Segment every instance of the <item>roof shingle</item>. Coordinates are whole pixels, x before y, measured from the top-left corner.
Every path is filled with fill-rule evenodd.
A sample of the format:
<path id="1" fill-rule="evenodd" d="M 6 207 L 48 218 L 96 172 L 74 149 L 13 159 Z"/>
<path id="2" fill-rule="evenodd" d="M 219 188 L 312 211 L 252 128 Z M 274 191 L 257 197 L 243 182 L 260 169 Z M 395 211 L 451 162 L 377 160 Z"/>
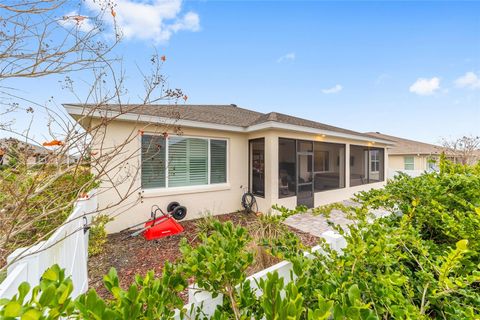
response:
<path id="1" fill-rule="evenodd" d="M 389 155 L 413 155 L 417 154 L 426 155 L 437 154 L 441 154 L 444 149 L 443 147 L 435 145 L 417 141 L 402 138 L 384 134 L 377 132 L 367 132 L 366 134 L 370 136 L 375 137 L 380 139 L 394 141 L 395 145 L 389 149 Z"/>
<path id="2" fill-rule="evenodd" d="M 228 125 L 246 128 L 247 127 L 268 122 L 274 122 L 300 126 L 329 131 L 372 138 L 372 137 L 362 133 L 321 123 L 275 112 L 266 113 L 262 113 L 232 105 L 164 105 L 160 104 L 142 105 L 135 105 L 131 104 L 125 105 L 121 105 L 111 104 L 100 107 L 96 105 L 84 104 L 65 104 L 65 106 L 73 106 L 85 108 L 86 110 L 95 108 L 102 111 L 126 112 L 134 114 L 186 120 L 202 122 L 223 125 Z"/>

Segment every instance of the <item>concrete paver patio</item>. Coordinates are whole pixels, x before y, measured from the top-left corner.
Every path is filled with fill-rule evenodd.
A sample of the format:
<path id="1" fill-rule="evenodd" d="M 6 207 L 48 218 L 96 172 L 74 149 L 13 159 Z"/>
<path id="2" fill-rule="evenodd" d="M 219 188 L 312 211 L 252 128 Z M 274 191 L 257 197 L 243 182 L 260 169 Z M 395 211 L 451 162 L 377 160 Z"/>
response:
<path id="1" fill-rule="evenodd" d="M 342 228 L 346 228 L 347 226 L 355 223 L 355 221 L 348 219 L 343 212 L 337 209 L 333 209 L 330 214 L 330 218 L 327 218 L 322 215 L 313 215 L 309 212 L 305 213 L 300 213 L 289 217 L 283 222 L 287 225 L 302 231 L 318 237 L 322 237 L 322 234 L 327 231 L 332 231 L 337 232 L 326 221 L 330 221 L 341 226 Z M 372 209 L 371 212 L 377 217 L 382 217 L 391 213 L 382 209 Z M 341 203 L 346 206 L 359 206 L 359 204 L 351 200 L 346 200 Z"/>

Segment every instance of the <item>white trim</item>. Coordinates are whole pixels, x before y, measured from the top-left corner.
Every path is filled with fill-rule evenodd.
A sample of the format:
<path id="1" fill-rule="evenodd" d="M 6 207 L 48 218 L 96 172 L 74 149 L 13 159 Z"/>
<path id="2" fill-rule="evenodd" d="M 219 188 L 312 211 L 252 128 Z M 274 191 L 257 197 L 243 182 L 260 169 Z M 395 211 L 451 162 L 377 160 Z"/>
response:
<path id="1" fill-rule="evenodd" d="M 164 189 L 169 189 L 169 144 L 168 137 L 169 139 L 168 135 L 165 139 L 165 145 L 166 149 L 165 158 L 165 185 Z M 142 185 L 142 181 L 141 180 L 141 185 Z M 144 188 L 142 187 L 142 191 Z"/>
<path id="2" fill-rule="evenodd" d="M 210 167 L 211 161 L 211 146 L 210 139 L 207 139 L 207 154 L 208 152 L 207 161 L 207 185 L 210 185 L 211 183 L 211 165 Z M 227 165 L 227 163 L 224 164 Z M 227 150 L 226 151 L 227 153 Z"/>
<path id="3" fill-rule="evenodd" d="M 394 145 L 394 143 L 390 141 L 375 138 L 371 138 L 347 133 L 335 132 L 337 131 L 324 130 L 313 128 L 297 125 L 281 123 L 273 121 L 268 121 L 263 123 L 251 126 L 247 128 L 246 132 L 252 132 L 267 129 L 281 129 L 293 131 L 299 131 L 309 133 L 350 139 L 364 141 L 372 142 L 376 142 L 388 145 Z"/>
<path id="4" fill-rule="evenodd" d="M 181 187 L 161 188 L 154 188 L 142 189 L 141 191 L 143 195 L 142 197 L 145 198 L 162 196 L 182 194 L 197 193 L 219 191 L 232 189 L 230 183 L 220 183 L 218 184 L 202 185 Z"/>
<path id="5" fill-rule="evenodd" d="M 339 132 L 328 130 L 324 130 L 297 125 L 281 123 L 274 121 L 269 121 L 247 127 L 209 123 L 205 122 L 180 119 L 174 119 L 156 116 L 140 115 L 129 113 L 120 114 L 119 112 L 108 111 L 102 112 L 98 110 L 94 111 L 90 114 L 85 112 L 85 108 L 66 104 L 64 106 L 69 114 L 74 115 L 96 117 L 103 117 L 107 116 L 112 117 L 117 117 L 118 120 L 135 121 L 151 123 L 168 123 L 174 121 L 174 123 L 181 126 L 198 128 L 248 133 L 266 129 L 281 129 L 293 131 L 297 131 L 315 134 L 363 141 L 380 143 L 387 145 L 395 145 L 395 143 L 391 141 L 371 137 L 373 138 L 352 134 Z"/>

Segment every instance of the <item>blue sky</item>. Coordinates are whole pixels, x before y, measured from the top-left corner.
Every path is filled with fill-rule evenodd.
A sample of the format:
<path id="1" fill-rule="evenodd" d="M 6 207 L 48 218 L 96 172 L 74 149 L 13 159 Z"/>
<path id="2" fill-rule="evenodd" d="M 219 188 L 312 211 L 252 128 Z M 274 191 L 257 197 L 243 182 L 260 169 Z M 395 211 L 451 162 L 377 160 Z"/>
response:
<path id="1" fill-rule="evenodd" d="M 453 137 L 468 134 L 480 135 L 480 2 L 408 2 L 240 1 L 187 1 L 171 0 L 180 5 L 167 16 L 158 13 L 162 23 L 149 25 L 149 16 L 143 20 L 131 12 L 122 20 L 128 35 L 116 52 L 124 56 L 131 102 L 142 91 L 142 85 L 135 66 L 148 67 L 149 54 L 155 49 L 168 57 L 164 69 L 171 87 L 181 87 L 188 95 L 190 104 L 234 104 L 263 112 L 276 111 L 358 131 L 375 131 L 435 143 L 442 137 Z M 72 101 L 72 97 L 60 88 L 56 76 L 45 79 L 15 80 L 8 84 L 24 88 L 24 95 L 38 102 L 46 102 L 51 95 L 59 103 Z M 34 129 L 40 133 L 45 127 L 40 118 L 35 120 Z M 143 7 L 142 14 L 155 16 L 153 8 Z M 130 6 L 135 0 L 121 0 L 118 5 Z M 16 125 L 20 126 L 26 122 L 18 116 Z M 142 5 L 155 5 L 155 0 Z"/>

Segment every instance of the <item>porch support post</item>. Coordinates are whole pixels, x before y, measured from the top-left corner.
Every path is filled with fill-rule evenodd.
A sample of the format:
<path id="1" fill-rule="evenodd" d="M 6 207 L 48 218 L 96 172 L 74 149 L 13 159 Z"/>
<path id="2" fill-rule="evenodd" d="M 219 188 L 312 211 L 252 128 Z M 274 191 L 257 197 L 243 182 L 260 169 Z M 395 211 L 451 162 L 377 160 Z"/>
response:
<path id="1" fill-rule="evenodd" d="M 350 144 L 348 143 L 346 143 L 345 148 L 345 187 L 348 188 L 350 187 Z"/>
<path id="2" fill-rule="evenodd" d="M 268 133 L 265 137 L 265 199 L 270 206 L 277 203 L 278 199 L 278 137 Z"/>

